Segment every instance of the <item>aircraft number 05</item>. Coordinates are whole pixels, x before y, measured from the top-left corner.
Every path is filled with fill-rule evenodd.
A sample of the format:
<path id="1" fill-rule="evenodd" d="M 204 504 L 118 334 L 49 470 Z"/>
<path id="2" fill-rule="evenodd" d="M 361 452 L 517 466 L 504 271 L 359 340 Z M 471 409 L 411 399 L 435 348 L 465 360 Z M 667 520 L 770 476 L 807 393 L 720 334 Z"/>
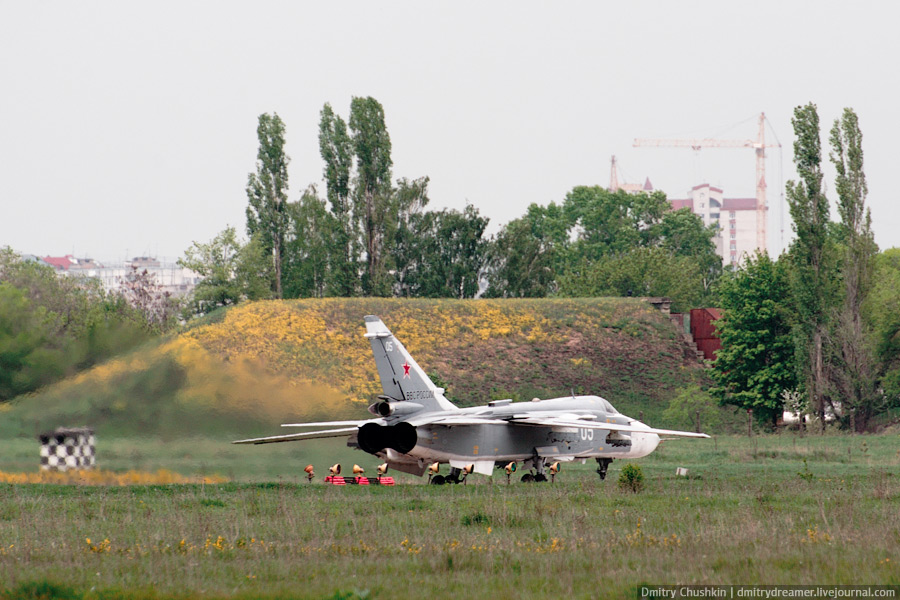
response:
<path id="1" fill-rule="evenodd" d="M 391 341 L 387 341 L 385 344 L 386 351 L 388 352 L 392 352 L 393 350 L 393 342 Z"/>
<path id="2" fill-rule="evenodd" d="M 594 433 L 593 429 L 580 429 L 580 436 L 583 441 L 588 440 L 592 441 L 594 437 Z"/>

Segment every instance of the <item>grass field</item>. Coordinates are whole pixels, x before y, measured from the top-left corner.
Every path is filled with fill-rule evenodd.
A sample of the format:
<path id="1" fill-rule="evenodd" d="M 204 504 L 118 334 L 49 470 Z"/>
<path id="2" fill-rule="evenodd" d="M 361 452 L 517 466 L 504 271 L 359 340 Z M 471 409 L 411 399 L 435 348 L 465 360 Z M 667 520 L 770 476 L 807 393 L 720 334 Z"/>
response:
<path id="1" fill-rule="evenodd" d="M 592 464 L 565 464 L 556 484 L 506 484 L 502 473 L 491 480 L 474 474 L 465 486 L 427 486 L 422 479 L 394 472 L 398 486 L 336 487 L 320 483 L 329 465 L 340 461 L 346 472 L 357 462 L 372 475 L 379 460 L 334 440 L 246 447 L 229 445 L 234 438 L 279 434 L 278 423 L 316 417 L 368 417 L 364 407 L 380 392 L 369 345 L 362 336 L 362 314 L 381 314 L 429 374 L 434 372 L 459 404 L 483 403 L 496 396 L 523 399 L 582 392 L 603 394 L 621 411 L 657 427 L 678 426 L 662 419 L 668 401 L 687 386 L 708 383 L 706 369 L 688 354 L 677 330 L 661 313 L 636 299 L 492 301 L 407 301 L 355 299 L 250 303 L 216 313 L 180 331 L 39 392 L 0 407 L 0 481 L 18 482 L 38 471 L 38 432 L 58 426 L 90 425 L 97 431 L 97 458 L 104 482 L 158 482 L 127 486 L 0 483 L 0 598 L 379 598 L 630 598 L 641 584 L 710 583 L 900 584 L 900 435 L 895 431 L 875 436 L 720 435 L 714 439 L 667 442 L 639 464 L 647 480 L 642 493 L 625 492 L 616 485 L 623 464 L 615 462 L 605 483 L 599 480 Z M 714 434 L 743 430 L 743 416 L 722 408 L 724 426 Z M 302 468 L 313 463 L 319 479 L 307 485 Z M 689 468 L 688 478 L 674 476 L 677 466 Z"/>
<path id="2" fill-rule="evenodd" d="M 321 476 L 333 459 L 374 468 L 375 458 L 335 446 L 309 444 L 235 448 L 213 440 L 171 444 L 108 440 L 104 467 L 135 466 L 130 458 L 108 458 L 113 451 L 138 456 L 147 470 L 163 467 L 190 474 L 218 472 L 235 480 L 224 484 L 110 487 L 0 485 L 0 591 L 10 597 L 91 597 L 202 598 L 228 597 L 373 598 L 451 597 L 461 598 L 632 597 L 639 584 L 691 583 L 900 584 L 900 437 L 896 432 L 875 436 L 798 436 L 791 434 L 666 442 L 654 455 L 638 461 L 647 479 L 643 493 L 622 492 L 615 483 L 622 465 L 615 462 L 605 483 L 593 473 L 593 465 L 566 465 L 555 484 L 505 484 L 505 476 L 475 477 L 465 486 L 426 486 L 420 479 L 401 476 L 397 487 L 340 487 L 301 483 L 300 471 L 308 460 Z M 24 465 L 30 451 L 25 447 L 4 447 L 2 471 Z M 678 466 L 689 468 L 689 477 L 674 477 Z"/>

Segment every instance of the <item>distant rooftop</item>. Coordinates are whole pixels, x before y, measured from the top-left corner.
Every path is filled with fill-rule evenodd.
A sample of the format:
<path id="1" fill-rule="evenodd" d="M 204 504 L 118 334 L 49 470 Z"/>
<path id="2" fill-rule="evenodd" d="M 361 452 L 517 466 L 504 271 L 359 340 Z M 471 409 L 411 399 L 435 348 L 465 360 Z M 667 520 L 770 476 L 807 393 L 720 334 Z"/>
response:
<path id="1" fill-rule="evenodd" d="M 719 188 L 709 185 L 711 184 L 705 183 L 703 183 L 692 187 L 692 191 L 697 190 L 703 188 L 708 188 L 712 191 L 717 191 L 715 192 L 723 193 L 723 190 Z"/>
<path id="2" fill-rule="evenodd" d="M 56 257 L 46 256 L 42 258 L 44 262 L 54 267 L 58 270 L 67 270 L 74 264 L 76 264 L 76 259 L 71 255 L 67 255 L 62 257 Z"/>
<path id="3" fill-rule="evenodd" d="M 102 268 L 103 265 L 91 258 L 77 258 L 71 255 L 66 255 L 61 257 L 56 257 L 46 256 L 41 259 L 43 262 L 52 266 L 58 270 L 67 271 L 70 269 L 89 269 Z"/>
<path id="4" fill-rule="evenodd" d="M 722 203 L 721 210 L 730 211 L 748 211 L 757 209 L 757 202 L 756 198 L 722 198 Z M 693 197 L 686 198 L 668 199 L 674 211 L 684 208 L 694 209 Z M 711 192 L 724 193 L 722 189 L 712 186 L 706 182 L 692 187 L 691 192 L 706 188 Z"/>

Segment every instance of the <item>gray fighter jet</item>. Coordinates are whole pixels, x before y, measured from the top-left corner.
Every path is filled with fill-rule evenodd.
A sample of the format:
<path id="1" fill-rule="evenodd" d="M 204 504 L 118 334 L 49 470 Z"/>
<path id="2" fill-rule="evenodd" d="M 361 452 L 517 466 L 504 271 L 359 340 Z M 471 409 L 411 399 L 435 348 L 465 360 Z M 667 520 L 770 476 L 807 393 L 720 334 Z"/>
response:
<path id="1" fill-rule="evenodd" d="M 523 481 L 545 481 L 544 468 L 552 462 L 596 459 L 601 479 L 605 478 L 608 465 L 616 458 L 639 458 L 654 452 L 662 436 L 709 438 L 707 434 L 651 428 L 637 420 L 619 413 L 608 401 L 598 396 L 575 396 L 526 402 L 496 400 L 482 406 L 460 409 L 445 398 L 443 388 L 437 387 L 378 317 L 369 315 L 364 318 L 384 393 L 368 410 L 377 418 L 365 420 L 286 424 L 282 427 L 315 428 L 319 430 L 232 442 L 236 444 L 261 444 L 346 436 L 348 445 L 379 457 L 393 469 L 421 476 L 432 463 L 450 463 L 450 475 L 432 477 L 432 483 L 456 483 L 471 471 L 490 476 L 496 467 L 520 463 L 531 471 L 523 476 Z"/>

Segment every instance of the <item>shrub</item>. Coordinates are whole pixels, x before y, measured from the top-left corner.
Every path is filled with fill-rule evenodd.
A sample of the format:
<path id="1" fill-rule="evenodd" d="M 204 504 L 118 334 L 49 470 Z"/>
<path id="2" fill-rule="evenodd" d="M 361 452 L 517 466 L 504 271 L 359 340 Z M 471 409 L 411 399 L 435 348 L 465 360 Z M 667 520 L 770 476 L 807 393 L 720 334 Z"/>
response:
<path id="1" fill-rule="evenodd" d="M 667 425 L 692 430 L 696 427 L 697 413 L 700 413 L 701 429 L 710 430 L 719 430 L 722 424 L 722 413 L 715 399 L 697 384 L 691 384 L 690 386 L 680 389 L 677 394 L 670 402 L 668 407 L 663 414 L 663 419 Z"/>
<path id="2" fill-rule="evenodd" d="M 17 588 L 12 589 L 0 594 L 0 598 L 6 599 L 31 600 L 78 600 L 83 596 L 72 588 L 68 586 L 44 580 L 21 583 Z"/>
<path id="3" fill-rule="evenodd" d="M 640 466 L 629 463 L 622 468 L 619 476 L 618 483 L 619 488 L 623 490 L 635 493 L 641 492 L 644 486 L 644 476 Z"/>
<path id="4" fill-rule="evenodd" d="M 477 512 L 471 515 L 467 515 L 463 516 L 461 520 L 462 524 L 466 526 L 477 525 L 490 525 L 492 519 L 487 515 L 481 512 Z"/>

